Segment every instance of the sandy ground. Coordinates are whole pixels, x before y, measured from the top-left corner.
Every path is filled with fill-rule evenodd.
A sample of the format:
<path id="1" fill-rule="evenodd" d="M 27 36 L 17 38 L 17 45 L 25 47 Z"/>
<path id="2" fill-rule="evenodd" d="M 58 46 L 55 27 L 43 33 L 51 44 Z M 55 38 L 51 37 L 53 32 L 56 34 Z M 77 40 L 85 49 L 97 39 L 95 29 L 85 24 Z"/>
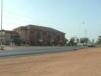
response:
<path id="1" fill-rule="evenodd" d="M 34 56 L 18 57 L 2 58 L 0 58 L 0 76 L 101 76 L 101 48 L 90 48 L 92 49 L 88 48 L 90 49 L 84 49 L 72 52 L 61 53 L 55 54 L 50 54 L 38 56 Z"/>

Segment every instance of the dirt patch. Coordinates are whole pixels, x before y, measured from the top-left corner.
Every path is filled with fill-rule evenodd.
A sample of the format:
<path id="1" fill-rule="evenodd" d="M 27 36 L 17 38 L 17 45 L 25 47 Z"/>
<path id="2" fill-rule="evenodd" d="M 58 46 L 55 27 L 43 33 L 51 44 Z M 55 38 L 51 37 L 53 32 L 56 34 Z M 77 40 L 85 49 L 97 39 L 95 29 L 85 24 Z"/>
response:
<path id="1" fill-rule="evenodd" d="M 76 51 L 62 53 L 56 54 L 51 54 L 36 56 L 19 57 L 5 58 L 0 58 L 0 76 L 101 76 L 101 48 L 90 48 L 88 49 L 84 49 Z"/>

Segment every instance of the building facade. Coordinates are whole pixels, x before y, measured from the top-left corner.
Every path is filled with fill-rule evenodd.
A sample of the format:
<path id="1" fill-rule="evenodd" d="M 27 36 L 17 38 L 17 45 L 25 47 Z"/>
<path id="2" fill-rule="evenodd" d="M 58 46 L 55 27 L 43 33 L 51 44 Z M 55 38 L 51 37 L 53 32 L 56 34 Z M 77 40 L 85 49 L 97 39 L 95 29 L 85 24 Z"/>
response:
<path id="1" fill-rule="evenodd" d="M 19 37 L 18 33 L 14 31 L 13 31 L 4 30 L 0 31 L 0 43 L 2 43 L 4 45 L 11 45 L 9 44 L 13 43 L 14 39 Z"/>
<path id="2" fill-rule="evenodd" d="M 26 26 L 22 26 L 15 29 L 13 31 L 17 32 L 19 34 L 21 41 L 22 39 L 22 44 L 38 45 L 64 45 L 65 43 L 65 33 L 64 33 L 52 28 L 39 26 L 33 25 L 28 25 Z"/>

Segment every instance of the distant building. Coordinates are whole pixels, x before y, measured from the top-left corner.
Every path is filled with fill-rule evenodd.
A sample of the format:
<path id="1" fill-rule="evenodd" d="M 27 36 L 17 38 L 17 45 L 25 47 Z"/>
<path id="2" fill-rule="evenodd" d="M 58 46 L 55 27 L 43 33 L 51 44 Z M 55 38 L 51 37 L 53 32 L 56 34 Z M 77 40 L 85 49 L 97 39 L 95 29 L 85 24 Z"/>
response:
<path id="1" fill-rule="evenodd" d="M 23 44 L 38 45 L 64 45 L 65 41 L 65 33 L 62 32 L 52 28 L 40 26 L 32 25 L 28 25 L 26 26 L 22 26 L 15 29 L 13 31 L 17 32 L 19 34 L 20 38 L 21 39 Z"/>
<path id="2" fill-rule="evenodd" d="M 85 38 L 80 38 L 80 45 L 87 46 L 90 42 L 89 38 L 83 37 Z"/>
<path id="3" fill-rule="evenodd" d="M 13 31 L 3 30 L 1 31 L 0 32 L 0 43 L 1 41 L 3 45 L 10 45 L 13 41 L 13 40 L 19 36 L 17 32 Z"/>

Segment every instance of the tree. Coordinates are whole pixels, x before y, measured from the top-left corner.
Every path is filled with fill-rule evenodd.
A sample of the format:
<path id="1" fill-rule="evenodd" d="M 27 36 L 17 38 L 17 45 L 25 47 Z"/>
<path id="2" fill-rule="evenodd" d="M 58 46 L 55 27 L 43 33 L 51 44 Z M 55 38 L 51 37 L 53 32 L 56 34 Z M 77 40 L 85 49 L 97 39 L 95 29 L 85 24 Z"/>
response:
<path id="1" fill-rule="evenodd" d="M 97 44 L 101 44 L 101 36 L 99 36 L 97 42 Z"/>
<path id="2" fill-rule="evenodd" d="M 69 42 L 68 45 L 71 46 L 76 46 L 77 44 L 77 38 L 73 37 L 72 37 Z"/>
<path id="3" fill-rule="evenodd" d="M 21 45 L 22 41 L 19 36 L 14 36 L 16 37 L 12 37 L 12 43 L 14 43 L 16 45 Z"/>
<path id="4" fill-rule="evenodd" d="M 64 43 L 66 46 L 68 43 L 68 39 L 66 37 Z"/>

